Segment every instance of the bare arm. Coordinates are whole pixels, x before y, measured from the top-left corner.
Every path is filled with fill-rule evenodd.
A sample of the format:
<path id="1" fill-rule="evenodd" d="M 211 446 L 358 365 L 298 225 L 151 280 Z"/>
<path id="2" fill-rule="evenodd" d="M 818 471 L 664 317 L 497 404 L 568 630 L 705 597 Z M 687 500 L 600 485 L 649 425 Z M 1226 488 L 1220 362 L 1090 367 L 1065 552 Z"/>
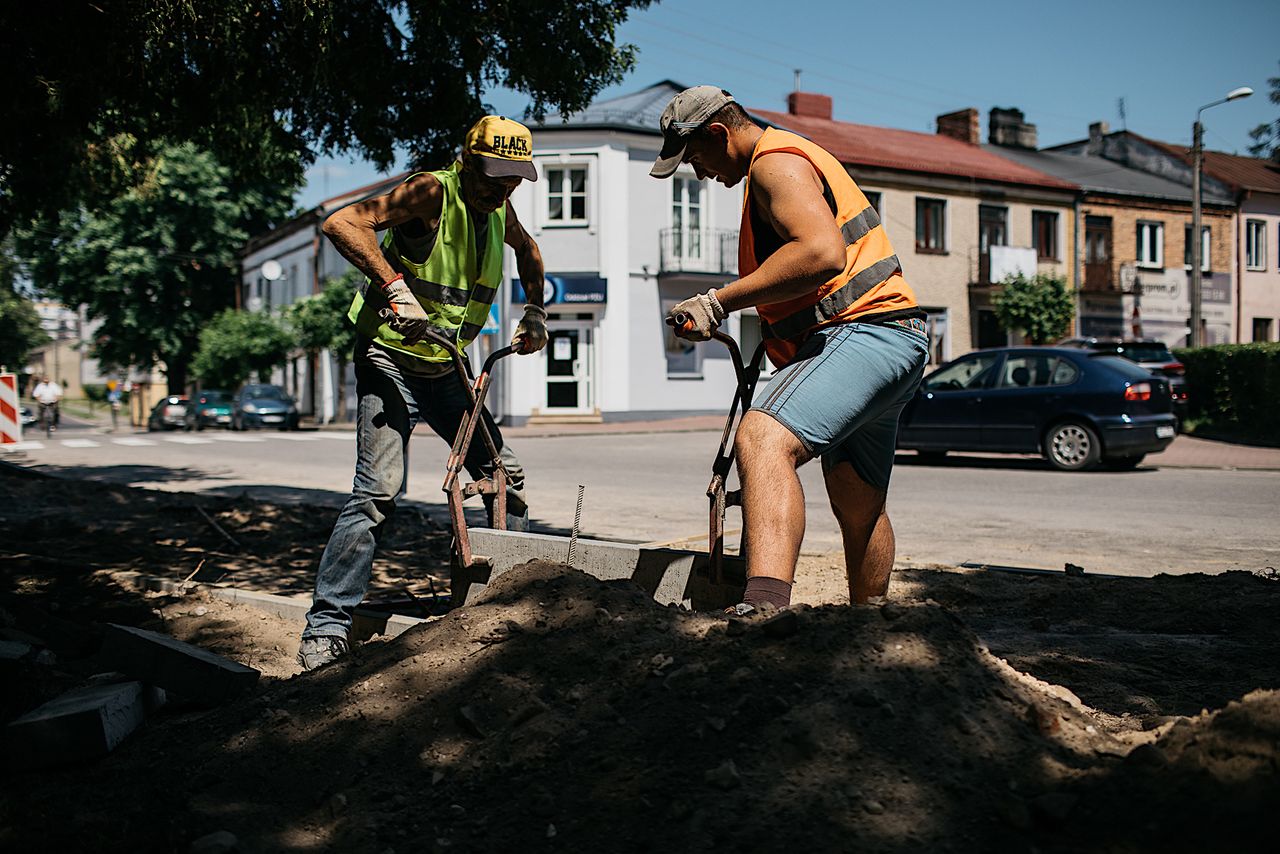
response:
<path id="1" fill-rule="evenodd" d="M 718 290 L 715 295 L 727 312 L 751 306 L 780 302 L 810 293 L 842 271 L 846 262 L 845 242 L 822 193 L 822 184 L 816 169 L 802 156 L 777 152 L 760 159 L 752 171 L 750 191 L 757 209 L 783 240 L 783 245 L 752 273 Z"/>
<path id="2" fill-rule="evenodd" d="M 375 284 L 383 285 L 397 275 L 384 257 L 378 242 L 377 231 L 401 225 L 418 217 L 433 227 L 437 227 L 443 208 L 443 191 L 438 181 L 431 175 L 425 173 L 397 187 L 387 194 L 347 206 L 333 213 L 322 225 L 322 230 L 340 253 Z"/>
<path id="3" fill-rule="evenodd" d="M 526 232 L 517 218 L 513 208 L 508 201 L 506 214 L 505 243 L 513 248 L 516 258 L 517 271 L 528 303 L 542 307 L 544 299 L 544 264 L 537 244 Z"/>

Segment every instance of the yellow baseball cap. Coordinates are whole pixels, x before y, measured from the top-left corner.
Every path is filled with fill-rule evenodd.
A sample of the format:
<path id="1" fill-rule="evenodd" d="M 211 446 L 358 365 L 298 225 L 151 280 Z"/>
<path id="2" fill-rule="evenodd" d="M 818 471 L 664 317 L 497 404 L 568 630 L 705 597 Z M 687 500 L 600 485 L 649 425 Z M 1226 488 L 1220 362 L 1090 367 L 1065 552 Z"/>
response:
<path id="1" fill-rule="evenodd" d="M 532 160 L 532 140 L 530 131 L 523 124 L 502 116 L 489 115 L 480 119 L 467 133 L 463 152 L 475 156 L 473 162 L 481 173 L 489 177 L 517 177 L 532 181 L 537 181 L 537 172 Z"/>

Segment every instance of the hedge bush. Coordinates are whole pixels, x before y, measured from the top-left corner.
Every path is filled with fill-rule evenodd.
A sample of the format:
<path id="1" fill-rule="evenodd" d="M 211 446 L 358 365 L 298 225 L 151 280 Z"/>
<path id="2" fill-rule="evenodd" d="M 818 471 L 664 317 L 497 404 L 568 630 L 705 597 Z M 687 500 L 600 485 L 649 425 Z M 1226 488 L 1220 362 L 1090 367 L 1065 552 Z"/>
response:
<path id="1" fill-rule="evenodd" d="M 1236 430 L 1253 437 L 1271 442 L 1280 442 L 1280 343 L 1252 343 L 1175 350 L 1175 355 L 1185 365 L 1191 417 L 1207 419 L 1216 426 Z"/>

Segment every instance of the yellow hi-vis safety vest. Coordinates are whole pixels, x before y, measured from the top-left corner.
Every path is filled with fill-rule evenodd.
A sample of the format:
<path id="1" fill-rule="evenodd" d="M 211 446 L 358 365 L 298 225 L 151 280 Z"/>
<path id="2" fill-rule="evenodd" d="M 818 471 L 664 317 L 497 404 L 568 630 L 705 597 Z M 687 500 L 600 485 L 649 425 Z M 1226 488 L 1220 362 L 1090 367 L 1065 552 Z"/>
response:
<path id="1" fill-rule="evenodd" d="M 454 342 L 460 352 L 477 337 L 489 318 L 489 312 L 502 280 L 506 204 L 489 215 L 485 241 L 478 259 L 474 223 L 460 193 L 460 162 L 447 169 L 428 173 L 442 185 L 444 197 L 438 233 L 428 253 L 425 240 L 416 240 L 403 234 L 400 228 L 388 229 L 382 241 L 382 253 L 395 272 L 403 275 L 406 284 L 423 307 L 435 332 Z M 354 298 L 348 315 L 359 331 L 385 347 L 433 362 L 451 361 L 451 357 L 439 346 L 424 342 L 409 345 L 380 318 L 379 311 L 389 306 L 379 287 L 370 287 L 368 282 Z"/>

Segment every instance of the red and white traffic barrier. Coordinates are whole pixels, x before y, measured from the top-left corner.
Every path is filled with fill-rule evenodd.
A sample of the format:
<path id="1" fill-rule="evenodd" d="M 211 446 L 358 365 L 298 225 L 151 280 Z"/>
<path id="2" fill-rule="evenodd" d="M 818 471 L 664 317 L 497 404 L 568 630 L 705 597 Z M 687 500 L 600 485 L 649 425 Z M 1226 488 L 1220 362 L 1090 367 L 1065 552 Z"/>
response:
<path id="1" fill-rule="evenodd" d="M 6 373 L 0 375 L 0 444 L 18 443 L 22 441 L 22 429 L 17 381 L 17 375 Z"/>

